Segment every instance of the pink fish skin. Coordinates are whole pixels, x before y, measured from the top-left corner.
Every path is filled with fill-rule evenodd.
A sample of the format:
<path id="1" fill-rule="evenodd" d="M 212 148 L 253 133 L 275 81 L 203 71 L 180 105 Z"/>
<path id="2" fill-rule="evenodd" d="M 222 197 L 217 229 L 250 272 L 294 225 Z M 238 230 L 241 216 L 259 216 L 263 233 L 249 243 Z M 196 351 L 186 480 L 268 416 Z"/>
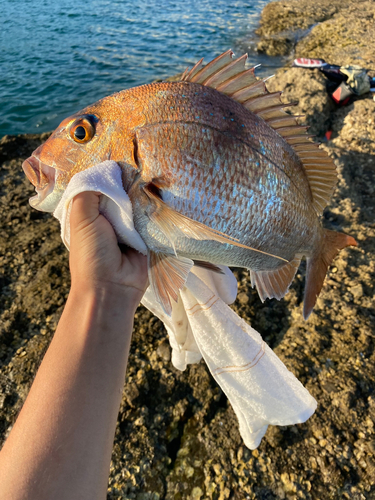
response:
<path id="1" fill-rule="evenodd" d="M 72 177 L 76 173 L 108 159 L 118 162 L 123 170 L 123 183 L 133 205 L 135 227 L 148 247 L 150 283 L 165 311 L 171 313 L 171 300 L 176 300 L 194 263 L 216 270 L 219 264 L 248 268 L 262 300 L 268 297 L 282 298 L 288 290 L 303 256 L 307 257 L 307 270 L 304 309 L 305 319 L 310 314 L 320 291 L 329 265 L 340 249 L 357 243 L 351 236 L 323 229 L 319 217 L 333 190 L 336 180 L 335 166 L 327 154 L 314 145 L 293 116 L 286 114 L 279 93 L 269 94 L 263 81 L 256 80 L 253 71 L 244 69 L 246 56 L 233 60 L 229 50 L 204 67 L 199 63 L 191 70 L 185 72 L 181 82 L 162 82 L 129 89 L 105 98 L 64 120 L 52 135 L 23 165 L 26 174 L 35 186 L 38 194 L 30 200 L 31 205 L 42 210 L 53 211 Z"/>

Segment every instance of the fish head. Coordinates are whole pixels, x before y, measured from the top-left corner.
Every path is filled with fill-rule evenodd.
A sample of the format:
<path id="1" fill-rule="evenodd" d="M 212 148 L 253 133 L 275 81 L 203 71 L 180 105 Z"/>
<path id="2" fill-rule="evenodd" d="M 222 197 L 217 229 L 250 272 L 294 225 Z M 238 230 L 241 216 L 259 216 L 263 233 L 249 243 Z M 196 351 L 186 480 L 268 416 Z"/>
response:
<path id="1" fill-rule="evenodd" d="M 22 167 L 26 175 L 35 188 L 37 194 L 29 200 L 31 206 L 36 209 L 48 212 L 53 212 L 58 204 L 71 178 L 77 173 L 107 160 L 130 162 L 132 157 L 131 151 L 132 147 L 131 134 L 129 128 L 129 120 L 122 120 L 122 112 L 116 112 L 116 99 L 110 96 L 63 120 L 47 141 L 36 149 L 29 158 L 24 161 Z M 121 111 L 126 110 L 126 106 L 122 106 Z"/>

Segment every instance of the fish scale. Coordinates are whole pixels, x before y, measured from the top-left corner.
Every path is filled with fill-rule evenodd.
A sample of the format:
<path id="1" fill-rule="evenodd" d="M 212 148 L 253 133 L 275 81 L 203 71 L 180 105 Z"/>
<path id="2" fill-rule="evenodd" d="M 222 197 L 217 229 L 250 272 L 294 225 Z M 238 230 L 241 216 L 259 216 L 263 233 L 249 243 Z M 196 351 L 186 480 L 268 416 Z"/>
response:
<path id="1" fill-rule="evenodd" d="M 232 52 L 228 51 L 204 66 L 201 60 L 193 69 L 185 71 L 180 82 L 162 82 L 129 89 L 105 98 L 64 120 L 48 140 L 23 165 L 25 172 L 36 187 L 37 195 L 29 202 L 39 210 L 53 211 L 71 178 L 77 173 L 105 160 L 114 160 L 121 166 L 123 185 L 132 203 L 135 227 L 147 246 L 150 284 L 165 312 L 170 315 L 172 308 L 171 301 L 176 300 L 192 266 L 201 265 L 218 272 L 217 264 L 246 267 L 250 270 L 252 284 L 256 286 L 261 299 L 285 296 L 303 255 L 307 258 L 307 269 L 304 308 L 305 319 L 309 316 L 322 286 L 328 266 L 340 249 L 357 243 L 351 236 L 323 229 L 319 218 L 333 191 L 337 178 L 334 164 L 325 152 L 317 148 L 295 118 L 283 110 L 289 104 L 281 103 L 280 92 L 269 94 L 264 82 L 255 78 L 254 71 L 245 69 L 246 54 L 234 61 Z"/>
<path id="2" fill-rule="evenodd" d="M 294 257 L 297 239 L 299 248 L 305 250 L 311 235 L 306 234 L 306 217 L 316 218 L 313 209 L 306 204 L 298 191 L 286 175 L 280 176 L 272 163 L 273 173 L 269 171 L 269 163 L 262 159 L 257 167 L 250 156 L 251 150 L 241 141 L 233 148 L 234 139 L 225 137 L 221 143 L 217 137 L 220 133 L 211 129 L 211 137 L 205 136 L 205 148 L 198 156 L 194 137 L 190 140 L 189 130 L 200 126 L 195 124 L 184 125 L 181 132 L 175 125 L 165 124 L 153 127 L 140 129 L 138 145 L 141 165 L 147 164 L 148 168 L 142 175 L 144 181 L 149 182 L 160 176 L 162 172 L 173 171 L 170 187 L 162 191 L 162 198 L 169 206 L 193 219 L 203 223 L 239 240 L 243 244 L 270 251 L 275 248 L 275 240 L 278 240 L 277 254 L 289 261 Z M 253 252 L 248 252 L 245 266 L 257 270 L 261 265 L 269 268 L 280 266 L 274 258 L 261 256 Z M 239 265 L 243 255 L 242 249 L 222 249 L 226 254 L 233 252 L 226 265 Z M 176 154 L 174 139 L 175 133 L 182 143 L 177 145 L 178 157 L 176 163 L 169 156 L 170 152 Z M 214 168 L 216 156 L 221 157 L 221 173 L 215 174 Z M 208 206 L 203 210 L 203 200 L 207 193 L 207 184 L 211 184 Z M 195 244 L 201 249 L 202 243 L 195 240 L 190 242 L 182 242 L 182 245 L 189 244 L 189 252 Z M 284 239 L 283 235 L 288 227 L 294 230 L 293 238 Z M 278 204 L 272 202 L 272 211 L 267 207 L 274 194 L 278 198 Z M 279 224 L 280 212 L 288 215 L 283 224 Z M 159 144 L 163 144 L 155 161 L 155 145 Z M 234 185 L 239 193 L 235 198 L 231 195 Z M 221 200 L 222 204 L 220 212 L 216 213 L 215 207 Z M 170 136 L 174 148 L 169 148 L 167 140 Z M 238 231 L 239 224 L 246 228 L 246 232 Z M 179 250 L 181 254 L 186 254 L 182 246 Z M 230 141 L 231 148 L 223 141 Z M 229 209 L 234 216 L 228 217 Z M 219 262 L 221 257 L 217 256 L 215 262 Z M 239 252 L 238 260 L 233 256 Z M 292 189 L 297 192 L 291 197 Z M 227 216 L 223 218 L 223 210 Z"/>
<path id="3" fill-rule="evenodd" d="M 289 176 L 304 195 L 312 197 L 307 179 L 292 148 L 284 142 L 277 132 L 270 127 L 260 118 L 255 114 L 248 111 L 240 104 L 212 89 L 203 87 L 198 84 L 189 84 L 197 88 L 192 89 L 186 88 L 188 84 L 165 82 L 156 85 L 163 88 L 163 93 L 157 99 L 153 98 L 155 84 L 147 85 L 129 90 L 140 100 L 140 107 L 147 123 L 152 124 L 171 122 L 192 123 L 217 130 L 236 140 L 243 140 L 253 148 L 258 157 L 272 158 L 272 164 Z M 201 138 L 194 135 L 193 139 L 201 144 Z M 174 103 L 173 110 L 169 105 L 170 101 Z M 230 171 L 225 173 L 231 175 Z"/>

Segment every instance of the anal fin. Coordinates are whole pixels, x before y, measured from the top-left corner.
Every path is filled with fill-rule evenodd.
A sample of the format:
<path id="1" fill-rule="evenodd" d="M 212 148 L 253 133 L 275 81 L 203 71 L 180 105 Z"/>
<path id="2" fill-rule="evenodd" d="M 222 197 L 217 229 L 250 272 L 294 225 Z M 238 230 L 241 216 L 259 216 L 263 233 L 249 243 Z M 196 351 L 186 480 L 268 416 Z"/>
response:
<path id="1" fill-rule="evenodd" d="M 171 299 L 177 302 L 179 292 L 184 286 L 191 268 L 195 265 L 192 260 L 182 257 L 178 257 L 169 254 L 150 251 L 148 253 L 148 272 L 150 284 L 157 300 L 163 308 L 164 312 L 170 316 L 172 312 L 172 308 Z"/>
<path id="2" fill-rule="evenodd" d="M 258 293 L 263 303 L 266 298 L 276 298 L 279 300 L 286 294 L 300 264 L 300 258 L 296 256 L 296 258 L 276 270 L 270 271 L 250 271 L 251 281 L 252 286 L 256 285 Z"/>

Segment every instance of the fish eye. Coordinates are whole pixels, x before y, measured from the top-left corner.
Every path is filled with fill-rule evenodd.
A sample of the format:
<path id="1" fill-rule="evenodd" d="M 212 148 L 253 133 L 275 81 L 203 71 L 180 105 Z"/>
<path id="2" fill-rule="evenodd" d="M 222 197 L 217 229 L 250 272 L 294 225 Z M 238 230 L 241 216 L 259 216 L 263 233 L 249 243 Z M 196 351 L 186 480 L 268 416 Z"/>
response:
<path id="1" fill-rule="evenodd" d="M 79 126 L 75 128 L 74 133 L 74 137 L 79 141 L 83 141 L 86 137 L 87 133 L 85 128 L 81 126 Z"/>
<path id="2" fill-rule="evenodd" d="M 72 124 L 69 129 L 70 137 L 76 142 L 81 143 L 85 143 L 89 141 L 94 137 L 95 133 L 95 128 L 94 121 L 91 117 L 87 116 L 88 117 L 77 118 Z"/>

